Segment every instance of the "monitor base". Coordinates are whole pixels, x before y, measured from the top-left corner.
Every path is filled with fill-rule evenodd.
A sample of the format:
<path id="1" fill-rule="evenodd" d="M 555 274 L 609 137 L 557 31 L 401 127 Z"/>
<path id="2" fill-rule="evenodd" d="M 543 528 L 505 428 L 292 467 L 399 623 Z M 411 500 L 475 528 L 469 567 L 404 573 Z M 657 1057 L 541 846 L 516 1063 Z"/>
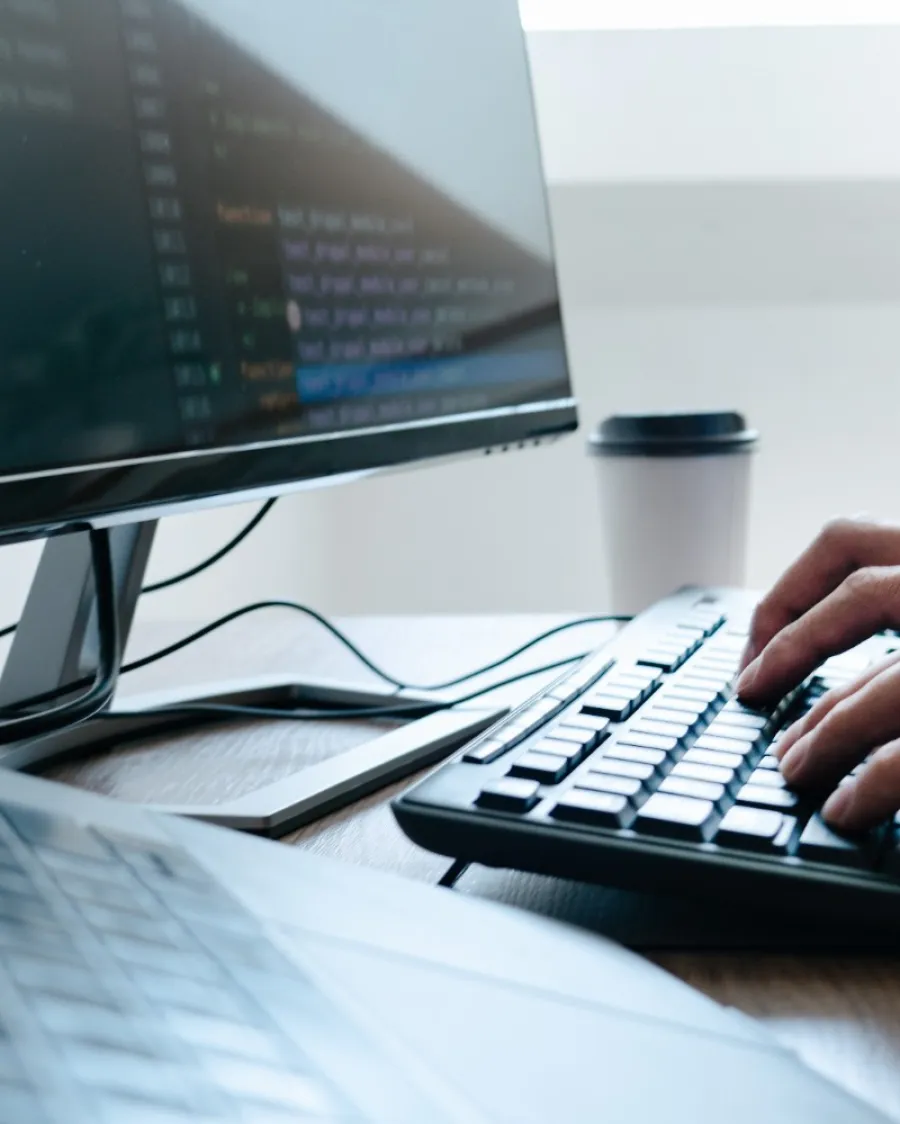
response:
<path id="1" fill-rule="evenodd" d="M 164 709 L 197 705 L 229 705 L 286 711 L 302 709 L 380 708 L 415 702 L 432 711 L 351 750 L 221 805 L 153 808 L 276 838 L 440 760 L 506 714 L 506 709 L 473 703 L 437 710 L 445 701 L 440 695 L 353 686 L 336 682 L 267 677 L 219 684 L 201 695 L 192 690 L 157 692 L 123 700 L 104 715 L 53 735 L 0 748 L 0 768 L 37 772 L 50 765 L 111 750 L 137 739 L 223 721 L 222 715 Z M 94 670 L 96 642 L 96 608 L 87 534 L 77 533 L 47 540 L 0 682 L 0 707 L 65 687 Z M 156 525 L 147 523 L 113 528 L 114 563 L 122 649 L 127 641 Z"/>

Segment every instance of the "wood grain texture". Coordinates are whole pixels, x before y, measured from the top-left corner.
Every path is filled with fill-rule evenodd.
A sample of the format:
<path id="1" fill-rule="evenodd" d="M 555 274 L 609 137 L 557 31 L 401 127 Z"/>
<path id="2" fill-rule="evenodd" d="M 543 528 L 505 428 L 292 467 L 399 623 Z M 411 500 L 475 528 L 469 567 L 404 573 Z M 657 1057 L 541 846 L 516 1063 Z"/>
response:
<path id="1" fill-rule="evenodd" d="M 665 902 L 645 896 L 528 875 L 472 867 L 459 882 L 459 893 L 502 901 L 650 947 L 705 944 L 709 951 L 654 953 L 657 962 L 698 989 L 757 1018 L 820 1071 L 900 1120 L 900 958 L 887 955 L 774 954 L 760 951 L 722 952 L 713 949 L 779 945 L 779 927 L 713 910 L 703 913 L 679 898 Z M 229 797 L 351 747 L 378 731 L 371 723 L 284 723 L 247 723 L 152 741 L 53 770 L 56 778 L 127 800 L 203 802 Z M 307 621 L 274 613 L 241 623 L 125 680 L 122 695 L 171 685 L 204 684 L 233 676 L 294 672 L 374 683 L 335 642 Z M 497 657 L 562 618 L 559 617 L 367 619 L 345 622 L 354 639 L 398 676 L 430 681 L 444 679 Z M 286 842 L 323 854 L 434 884 L 448 867 L 449 861 L 416 848 L 403 837 L 390 812 L 389 801 L 408 780 L 294 833 Z M 601 628 L 565 635 L 521 659 L 514 670 L 578 652 L 605 638 L 610 632 Z M 175 623 L 139 629 L 131 656 L 142 655 L 191 630 Z"/>
<path id="2" fill-rule="evenodd" d="M 900 1121 L 900 960 L 896 957 L 841 957 L 752 955 L 672 954 L 654 958 L 659 964 L 720 1003 L 734 1007 L 759 1020 L 784 1043 L 792 1048 L 812 1067 L 895 1119 Z"/>

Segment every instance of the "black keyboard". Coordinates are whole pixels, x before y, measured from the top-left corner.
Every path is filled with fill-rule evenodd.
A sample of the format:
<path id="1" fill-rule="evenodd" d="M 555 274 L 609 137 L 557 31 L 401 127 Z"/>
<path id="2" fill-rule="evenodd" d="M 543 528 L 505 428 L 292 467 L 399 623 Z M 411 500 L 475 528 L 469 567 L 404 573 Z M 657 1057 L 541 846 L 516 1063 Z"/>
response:
<path id="1" fill-rule="evenodd" d="M 861 836 L 844 836 L 829 829 L 818 812 L 827 794 L 794 791 L 783 780 L 771 751 L 782 732 L 820 697 L 899 645 L 895 639 L 883 635 L 824 665 L 799 688 L 768 710 L 753 710 L 736 699 L 733 685 L 755 598 L 745 591 L 683 591 L 642 613 L 609 644 L 487 732 L 394 803 L 395 814 L 408 836 L 421 845 L 452 858 L 642 890 L 735 896 L 783 908 L 811 909 L 900 922 L 900 851 L 897 821 Z"/>
<path id="2" fill-rule="evenodd" d="M 392 1109 L 378 1116 L 411 1124 L 434 1119 L 435 1107 L 420 1100 L 392 1063 L 270 939 L 258 920 L 180 849 L 99 831 L 29 808 L 0 803 L 0 1124 L 234 1124 L 363 1123 L 369 1091 L 382 1107 L 389 1089 Z"/>

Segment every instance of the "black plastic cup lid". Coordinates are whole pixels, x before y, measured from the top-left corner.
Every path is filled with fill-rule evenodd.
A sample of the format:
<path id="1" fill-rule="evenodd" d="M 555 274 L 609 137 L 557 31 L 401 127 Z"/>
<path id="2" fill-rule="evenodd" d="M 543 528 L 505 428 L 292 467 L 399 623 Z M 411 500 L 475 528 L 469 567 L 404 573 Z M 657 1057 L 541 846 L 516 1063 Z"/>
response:
<path id="1" fill-rule="evenodd" d="M 759 440 L 758 432 L 748 428 L 743 414 L 732 411 L 689 414 L 632 415 L 624 414 L 611 416 L 604 420 L 589 437 L 588 454 L 596 456 L 644 456 L 675 457 L 723 455 L 753 452 Z"/>

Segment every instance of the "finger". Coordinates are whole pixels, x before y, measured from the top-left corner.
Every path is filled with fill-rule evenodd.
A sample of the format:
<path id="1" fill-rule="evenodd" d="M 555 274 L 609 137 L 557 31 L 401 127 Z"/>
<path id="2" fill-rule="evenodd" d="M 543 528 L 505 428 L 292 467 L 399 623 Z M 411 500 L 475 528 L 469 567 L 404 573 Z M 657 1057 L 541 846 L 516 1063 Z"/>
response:
<path id="1" fill-rule="evenodd" d="M 887 669 L 849 697 L 834 706 L 813 730 L 796 741 L 781 761 L 781 771 L 788 782 L 799 787 L 817 787 L 835 784 L 873 749 L 900 735 L 900 665 Z"/>
<path id="2" fill-rule="evenodd" d="M 780 761 L 798 740 L 815 729 L 837 704 L 849 698 L 887 669 L 900 662 L 900 653 L 896 653 L 872 665 L 864 672 L 845 685 L 831 690 L 822 696 L 806 714 L 787 728 L 771 751 Z"/>
<path id="3" fill-rule="evenodd" d="M 900 567 L 879 567 L 856 570 L 836 589 L 796 621 L 781 630 L 738 680 L 737 688 L 739 696 L 749 702 L 760 702 L 781 696 L 798 684 L 827 658 L 852 647 L 900 619 Z"/>
<path id="4" fill-rule="evenodd" d="M 743 671 L 778 633 L 833 591 L 855 570 L 871 566 L 892 566 L 900 564 L 900 527 L 879 524 L 872 521 L 841 519 L 829 522 L 813 542 L 787 570 L 771 590 L 759 603 L 753 616 L 748 644 L 738 670 Z"/>
<path id="5" fill-rule="evenodd" d="M 900 806 L 900 740 L 893 740 L 877 749 L 858 776 L 841 785 L 832 795 L 823 807 L 823 816 L 831 825 L 845 831 L 862 831 L 875 826 L 893 815 Z"/>

